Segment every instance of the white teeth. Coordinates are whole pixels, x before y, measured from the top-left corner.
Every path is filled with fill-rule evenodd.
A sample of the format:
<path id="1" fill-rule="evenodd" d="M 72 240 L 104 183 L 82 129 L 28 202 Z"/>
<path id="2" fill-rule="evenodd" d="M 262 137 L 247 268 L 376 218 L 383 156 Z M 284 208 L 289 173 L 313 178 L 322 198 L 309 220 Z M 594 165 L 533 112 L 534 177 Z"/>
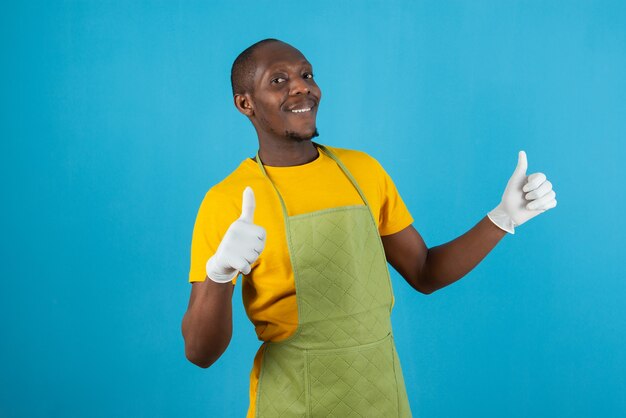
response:
<path id="1" fill-rule="evenodd" d="M 307 108 L 303 109 L 295 109 L 291 111 L 294 113 L 298 113 L 307 112 L 311 110 L 311 108 Z"/>

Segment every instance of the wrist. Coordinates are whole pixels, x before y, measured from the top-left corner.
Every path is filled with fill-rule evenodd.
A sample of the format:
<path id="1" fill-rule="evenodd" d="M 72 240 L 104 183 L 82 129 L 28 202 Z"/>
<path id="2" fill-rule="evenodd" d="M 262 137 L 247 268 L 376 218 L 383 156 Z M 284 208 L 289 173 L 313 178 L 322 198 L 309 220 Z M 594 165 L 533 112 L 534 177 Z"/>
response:
<path id="1" fill-rule="evenodd" d="M 499 205 L 487 214 L 488 218 L 498 227 L 503 230 L 511 234 L 515 234 L 515 227 L 516 225 L 507 212 Z"/>
<path id="2" fill-rule="evenodd" d="M 216 262 L 215 255 L 207 261 L 206 266 L 206 273 L 208 278 L 217 283 L 227 283 L 233 280 L 237 276 L 239 272 L 236 270 L 230 271 L 232 269 L 227 269 L 228 271 L 224 272 L 220 271 L 225 269 L 219 269 Z"/>

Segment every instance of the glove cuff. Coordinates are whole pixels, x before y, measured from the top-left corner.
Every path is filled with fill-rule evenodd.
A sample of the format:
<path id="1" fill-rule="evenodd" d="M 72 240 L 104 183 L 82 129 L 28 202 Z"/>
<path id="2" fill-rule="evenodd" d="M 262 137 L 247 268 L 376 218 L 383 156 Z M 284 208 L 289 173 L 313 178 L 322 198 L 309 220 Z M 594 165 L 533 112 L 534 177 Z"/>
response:
<path id="1" fill-rule="evenodd" d="M 505 211 L 501 209 L 500 205 L 499 205 L 487 214 L 487 215 L 492 222 L 501 229 L 511 234 L 515 234 L 515 224 L 509 215 Z"/>
<path id="2" fill-rule="evenodd" d="M 217 283 L 227 283 L 233 280 L 239 273 L 236 269 L 234 273 L 228 273 L 224 274 L 216 272 L 215 264 L 214 260 L 215 254 L 207 261 L 206 266 L 206 273 L 208 278 Z"/>

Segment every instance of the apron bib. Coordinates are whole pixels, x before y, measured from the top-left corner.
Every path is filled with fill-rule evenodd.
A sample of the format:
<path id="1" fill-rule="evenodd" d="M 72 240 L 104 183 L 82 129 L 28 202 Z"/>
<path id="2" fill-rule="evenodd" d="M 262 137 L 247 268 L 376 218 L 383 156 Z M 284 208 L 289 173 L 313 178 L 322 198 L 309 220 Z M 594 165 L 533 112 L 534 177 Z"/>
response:
<path id="1" fill-rule="evenodd" d="M 313 143 L 335 161 L 357 190 L 365 205 L 344 206 L 289 217 L 285 203 L 276 186 L 272 183 L 279 197 L 285 222 L 288 248 L 295 280 L 298 315 L 298 327 L 292 336 L 280 342 L 265 342 L 256 398 L 256 417 L 392 417 L 405 418 L 411 415 L 403 378 L 393 339 L 390 319 L 393 297 L 387 263 L 377 227 L 364 194 L 343 163 L 326 147 Z M 264 168 L 257 153 L 256 160 L 263 174 L 271 181 Z"/>

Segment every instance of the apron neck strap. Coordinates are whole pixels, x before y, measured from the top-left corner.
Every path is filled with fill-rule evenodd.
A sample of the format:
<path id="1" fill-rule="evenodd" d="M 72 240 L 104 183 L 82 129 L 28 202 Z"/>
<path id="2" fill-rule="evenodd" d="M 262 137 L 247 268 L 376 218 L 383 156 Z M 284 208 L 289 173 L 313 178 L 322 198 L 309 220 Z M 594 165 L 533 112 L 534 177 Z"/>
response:
<path id="1" fill-rule="evenodd" d="M 363 201 L 365 205 L 369 208 L 369 204 L 365 196 L 365 195 L 352 175 L 349 171 L 335 154 L 323 145 L 313 142 L 314 145 L 336 162 L 345 175 L 346 175 L 356 189 Z M 271 180 L 264 167 L 260 159 L 258 151 L 257 150 L 256 157 L 256 162 L 263 174 L 270 182 L 276 191 L 278 195 L 281 205 L 285 219 L 289 218 L 288 217 L 287 209 L 284 201 L 279 191 L 275 185 Z"/>

